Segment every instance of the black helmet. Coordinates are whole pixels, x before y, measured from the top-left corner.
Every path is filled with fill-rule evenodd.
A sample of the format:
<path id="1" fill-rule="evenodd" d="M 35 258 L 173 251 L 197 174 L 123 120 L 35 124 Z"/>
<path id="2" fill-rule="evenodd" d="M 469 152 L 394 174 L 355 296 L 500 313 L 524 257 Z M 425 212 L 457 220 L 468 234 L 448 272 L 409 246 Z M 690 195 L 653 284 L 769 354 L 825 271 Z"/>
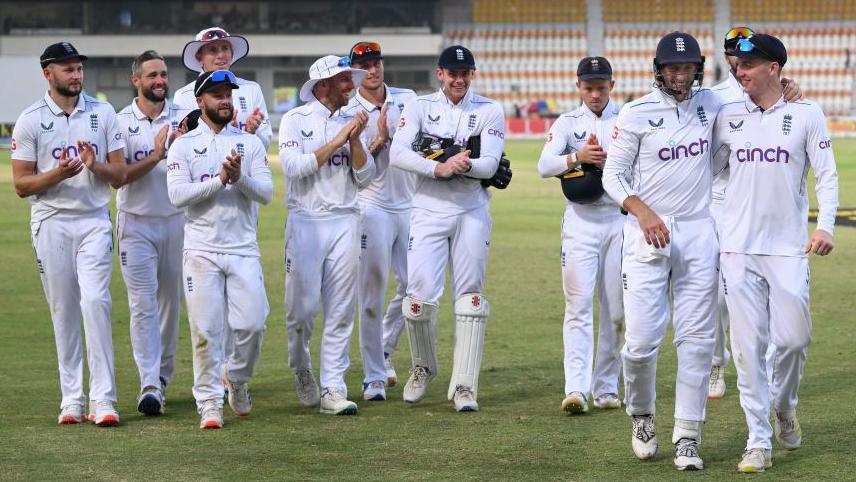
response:
<path id="1" fill-rule="evenodd" d="M 591 164 L 582 164 L 580 168 L 572 170 L 564 174 L 559 176 L 563 193 L 569 201 L 579 204 L 590 204 L 600 199 L 604 193 L 604 189 L 602 183 L 602 171 Z"/>
<path id="2" fill-rule="evenodd" d="M 661 38 L 656 49 L 656 55 L 653 61 L 655 76 L 658 86 L 669 95 L 676 94 L 663 86 L 663 77 L 660 70 L 662 66 L 676 64 L 683 64 L 692 63 L 698 66 L 694 79 L 700 87 L 703 80 L 705 57 L 701 54 L 701 50 L 697 41 L 693 36 L 687 33 L 677 31 L 668 34 Z M 689 94 L 692 95 L 692 87 Z"/>

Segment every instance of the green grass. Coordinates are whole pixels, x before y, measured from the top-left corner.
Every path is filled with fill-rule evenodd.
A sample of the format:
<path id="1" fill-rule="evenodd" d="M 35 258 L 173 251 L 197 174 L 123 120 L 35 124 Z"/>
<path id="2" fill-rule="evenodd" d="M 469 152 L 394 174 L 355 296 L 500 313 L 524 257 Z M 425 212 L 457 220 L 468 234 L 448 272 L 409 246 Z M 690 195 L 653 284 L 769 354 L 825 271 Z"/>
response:
<path id="1" fill-rule="evenodd" d="M 92 425 L 56 426 L 59 392 L 52 328 L 30 245 L 28 203 L 14 196 L 7 153 L 0 155 L 0 239 L 5 247 L 0 254 L 0 330 L 0 479 L 172 480 L 177 479 L 462 479 L 593 480 L 688 478 L 716 479 L 736 477 L 735 465 L 744 446 L 746 427 L 738 402 L 733 368 L 729 367 L 727 398 L 709 403 L 702 450 L 708 468 L 700 474 L 682 475 L 673 470 L 669 447 L 674 396 L 675 352 L 669 343 L 662 347 L 659 368 L 658 428 L 664 449 L 655 461 L 639 462 L 630 451 L 629 419 L 620 411 L 596 411 L 570 419 L 559 412 L 563 389 L 561 328 L 563 307 L 559 262 L 560 225 L 564 202 L 557 181 L 539 179 L 535 166 L 541 142 L 515 140 L 507 145 L 515 170 L 514 184 L 508 191 L 495 193 L 491 209 L 495 221 L 486 293 L 492 306 L 479 396 L 481 413 L 457 415 L 445 399 L 452 348 L 452 321 L 449 297 L 442 299 L 439 347 L 441 371 L 422 404 L 404 405 L 400 385 L 390 390 L 390 402 L 361 403 L 358 417 L 327 417 L 298 405 L 291 375 L 287 370 L 283 306 L 283 266 L 284 186 L 280 170 L 276 167 L 276 201 L 261 210 L 260 241 L 271 312 L 257 374 L 251 385 L 255 404 L 252 416 L 240 420 L 227 409 L 225 429 L 201 432 L 190 391 L 192 373 L 187 318 L 182 319 L 175 383 L 170 388 L 166 416 L 144 419 L 134 408 L 139 381 L 130 350 L 127 299 L 118 266 L 113 273 L 113 333 L 122 426 L 103 430 Z M 852 267 L 856 265 L 856 228 L 840 227 L 836 234 L 837 249 L 830 258 L 811 258 L 814 337 L 803 382 L 799 409 L 805 447 L 793 452 L 775 450 L 773 474 L 779 478 L 853 478 L 856 377 Z M 841 206 L 856 207 L 856 142 L 838 140 L 835 144 L 841 182 Z M 362 374 L 355 332 L 348 383 L 353 398 L 360 398 Z M 400 375 L 408 371 L 406 335 L 395 361 Z M 319 327 L 312 345 L 317 356 Z"/>

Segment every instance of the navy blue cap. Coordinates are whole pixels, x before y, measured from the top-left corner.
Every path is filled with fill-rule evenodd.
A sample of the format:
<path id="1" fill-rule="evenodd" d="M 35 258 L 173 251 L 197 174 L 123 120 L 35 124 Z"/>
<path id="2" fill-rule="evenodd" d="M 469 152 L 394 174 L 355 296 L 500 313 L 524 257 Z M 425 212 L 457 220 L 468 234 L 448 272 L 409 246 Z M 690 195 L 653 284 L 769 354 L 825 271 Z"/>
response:
<path id="1" fill-rule="evenodd" d="M 68 42 L 59 42 L 48 46 L 44 51 L 40 58 L 41 67 L 44 68 L 51 63 L 60 62 L 74 58 L 76 58 L 82 61 L 86 61 L 88 57 L 80 54 L 72 44 Z"/>
<path id="2" fill-rule="evenodd" d="M 443 50 L 438 59 L 438 67 L 445 69 L 455 70 L 456 69 L 465 69 L 476 70 L 474 56 L 470 50 L 460 45 L 452 45 Z"/>
<path id="3" fill-rule="evenodd" d="M 593 57 L 586 57 L 581 60 L 578 66 L 577 71 L 578 79 L 582 81 L 599 79 L 608 80 L 612 80 L 612 69 L 610 63 L 606 58 L 598 56 Z"/>
<path id="4" fill-rule="evenodd" d="M 740 40 L 734 49 L 730 50 L 728 54 L 741 58 L 756 58 L 779 63 L 780 66 L 784 66 L 787 60 L 787 52 L 785 47 L 779 39 L 771 35 L 765 34 L 757 33 L 748 38 Z"/>
<path id="5" fill-rule="evenodd" d="M 681 64 L 690 63 L 704 65 L 704 60 L 698 42 L 692 35 L 682 32 L 673 32 L 666 35 L 659 41 L 656 51 L 656 56 L 654 60 L 655 65 L 660 66 L 674 64 Z"/>
<path id="6" fill-rule="evenodd" d="M 197 98 L 203 93 L 221 86 L 222 85 L 229 85 L 233 90 L 239 88 L 236 77 L 230 70 L 216 70 L 201 73 L 196 80 L 194 88 L 194 94 Z"/>

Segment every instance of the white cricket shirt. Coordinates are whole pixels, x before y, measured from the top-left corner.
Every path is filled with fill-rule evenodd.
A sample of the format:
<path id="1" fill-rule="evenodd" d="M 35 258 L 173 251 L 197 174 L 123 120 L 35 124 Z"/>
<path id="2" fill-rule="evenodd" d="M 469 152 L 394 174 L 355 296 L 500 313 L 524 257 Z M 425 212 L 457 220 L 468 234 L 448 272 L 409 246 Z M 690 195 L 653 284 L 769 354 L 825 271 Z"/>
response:
<path id="1" fill-rule="evenodd" d="M 711 90 L 719 95 L 725 103 L 742 100 L 744 90 L 732 73 L 728 72 L 726 80 L 712 87 Z M 719 204 L 724 200 L 725 190 L 728 180 L 728 169 L 727 168 L 714 173 L 712 192 L 712 202 Z"/>

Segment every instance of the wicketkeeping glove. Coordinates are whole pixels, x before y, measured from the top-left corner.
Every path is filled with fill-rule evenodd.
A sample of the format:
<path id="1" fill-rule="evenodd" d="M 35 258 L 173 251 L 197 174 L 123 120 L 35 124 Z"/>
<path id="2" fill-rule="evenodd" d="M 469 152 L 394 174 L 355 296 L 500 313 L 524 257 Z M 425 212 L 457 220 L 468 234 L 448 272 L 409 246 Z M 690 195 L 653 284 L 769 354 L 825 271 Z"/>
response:
<path id="1" fill-rule="evenodd" d="M 511 181 L 513 173 L 510 164 L 510 160 L 506 158 L 505 154 L 503 151 L 496 173 L 489 179 L 485 179 L 481 180 L 481 185 L 486 188 L 490 187 L 494 187 L 498 189 L 503 189 L 507 188 Z"/>

